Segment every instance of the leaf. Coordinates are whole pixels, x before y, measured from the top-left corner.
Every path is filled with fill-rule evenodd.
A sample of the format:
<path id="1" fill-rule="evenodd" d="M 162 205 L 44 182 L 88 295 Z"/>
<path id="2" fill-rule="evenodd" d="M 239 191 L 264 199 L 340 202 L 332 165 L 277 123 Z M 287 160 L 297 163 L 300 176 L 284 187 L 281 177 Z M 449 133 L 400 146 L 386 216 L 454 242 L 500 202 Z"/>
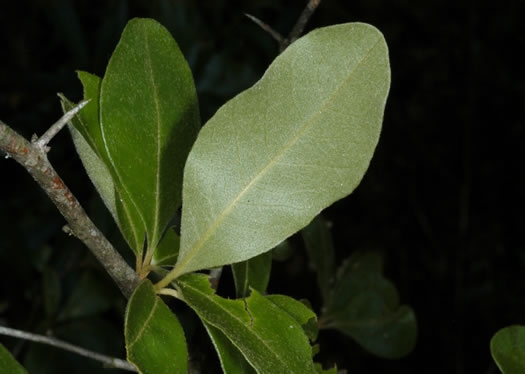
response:
<path id="1" fill-rule="evenodd" d="M 218 354 L 223 372 L 225 374 L 255 374 L 256 372 L 254 368 L 248 363 L 242 354 L 220 330 L 207 323 L 203 319 L 203 323 L 209 335 Z"/>
<path id="2" fill-rule="evenodd" d="M 170 220 L 180 204 L 183 167 L 188 153 L 198 131 L 200 124 L 196 94 L 191 72 L 175 41 L 163 26 L 151 19 L 132 19 L 127 25 L 109 62 L 100 88 L 100 124 L 107 154 L 122 187 L 121 196 L 128 195 L 130 201 L 145 222 L 149 254 L 152 254 Z"/>
<path id="3" fill-rule="evenodd" d="M 80 277 L 72 293 L 61 310 L 57 320 L 61 321 L 91 316 L 102 313 L 110 309 L 118 299 L 119 295 L 114 288 L 107 287 L 106 281 L 99 273 L 91 271 L 85 271 Z"/>
<path id="4" fill-rule="evenodd" d="M 118 177 L 114 171 L 108 157 L 102 138 L 98 116 L 98 107 L 100 83 L 100 78 L 96 76 L 79 70 L 78 75 L 84 87 L 84 100 L 90 100 L 86 107 L 73 118 L 69 127 L 76 150 L 80 157 L 86 172 L 96 188 L 104 203 L 112 215 L 128 244 L 135 254 L 140 258 L 143 248 L 145 233 L 144 222 L 129 199 L 128 195 L 122 190 Z M 63 95 L 59 95 L 65 112 L 75 105 Z"/>
<path id="5" fill-rule="evenodd" d="M 333 287 L 333 280 L 335 273 L 335 267 L 334 250 L 332 236 L 328 227 L 328 223 L 320 214 L 307 226 L 301 232 L 310 261 L 311 265 L 317 273 L 317 278 L 322 297 L 325 301 L 329 300 L 331 291 Z"/>
<path id="6" fill-rule="evenodd" d="M 514 325 L 499 330 L 492 338 L 490 344 L 491 354 L 498 367 L 503 374 L 521 374 L 525 372 L 525 326 Z"/>
<path id="7" fill-rule="evenodd" d="M 280 308 L 285 311 L 302 326 L 305 333 L 311 341 L 316 341 L 318 333 L 317 318 L 316 314 L 308 307 L 303 303 L 285 295 L 268 295 L 266 298 Z"/>
<path id="8" fill-rule="evenodd" d="M 163 266 L 173 266 L 177 260 L 180 242 L 180 238 L 172 228 L 168 228 L 155 251 L 152 261 L 152 265 Z"/>
<path id="9" fill-rule="evenodd" d="M 276 58 L 259 82 L 224 105 L 203 128 L 188 157 L 184 176 L 181 245 L 178 263 L 166 282 L 188 272 L 243 261 L 265 252 L 305 226 L 323 209 L 352 192 L 360 182 L 368 166 L 378 140 L 390 79 L 387 46 L 381 33 L 369 24 L 352 23 L 318 29 L 299 39 Z"/>
<path id="10" fill-rule="evenodd" d="M 317 363 L 315 363 L 315 367 L 318 374 L 337 374 L 338 372 L 336 365 L 334 368 L 325 370 L 323 369 L 321 364 Z"/>
<path id="11" fill-rule="evenodd" d="M 275 247 L 272 251 L 272 260 L 282 262 L 288 260 L 292 255 L 294 251 L 294 249 L 291 245 L 289 241 L 290 240 L 284 240 Z"/>
<path id="12" fill-rule="evenodd" d="M 385 358 L 400 358 L 410 353 L 414 348 L 417 336 L 417 325 L 415 315 L 412 309 L 405 305 L 399 305 L 399 298 L 396 288 L 391 282 L 384 278 L 379 270 L 382 266 L 378 261 L 378 253 L 368 253 L 362 254 L 356 253 L 342 265 L 331 301 L 326 307 L 326 311 L 322 318 L 322 327 L 327 328 L 334 328 L 353 338 L 364 348 L 375 355 Z"/>
<path id="13" fill-rule="evenodd" d="M 257 290 L 258 292 L 263 294 L 265 292 L 269 282 L 272 262 L 272 252 L 266 252 L 251 259 L 238 263 L 232 264 L 232 269 L 237 296 L 239 299 L 248 295 L 250 287 Z"/>
<path id="14" fill-rule="evenodd" d="M 210 325 L 218 329 L 236 346 L 246 359 L 259 373 L 286 374 L 298 373 L 302 374 L 315 373 L 312 360 L 312 351 L 309 343 L 299 323 L 286 312 L 255 290 L 245 299 L 229 300 L 216 295 L 210 285 L 207 276 L 203 274 L 189 274 L 177 280 L 179 291 L 184 301 L 197 312 L 200 318 Z"/>
<path id="15" fill-rule="evenodd" d="M 0 374 L 27 374 L 27 371 L 18 363 L 7 349 L 0 343 Z"/>
<path id="16" fill-rule="evenodd" d="M 155 295 L 153 286 L 149 280 L 144 280 L 137 288 L 130 299 L 127 306 L 125 324 L 125 338 L 128 360 L 136 366 L 142 374 L 152 374 L 167 373 L 172 374 L 187 373 L 188 355 L 183 330 L 176 317 L 159 297 Z"/>

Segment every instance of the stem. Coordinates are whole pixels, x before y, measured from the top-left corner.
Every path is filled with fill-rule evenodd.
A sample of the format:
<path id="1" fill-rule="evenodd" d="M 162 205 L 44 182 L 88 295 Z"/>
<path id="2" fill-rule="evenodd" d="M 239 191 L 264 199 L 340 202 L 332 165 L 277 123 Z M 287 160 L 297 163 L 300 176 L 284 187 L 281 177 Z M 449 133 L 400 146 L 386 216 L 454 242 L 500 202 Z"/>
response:
<path id="1" fill-rule="evenodd" d="M 47 157 L 47 146 L 43 146 L 36 141 L 31 143 L 0 120 L 0 149 L 6 153 L 6 158 L 11 157 L 25 168 L 53 202 L 66 220 L 72 234 L 81 240 L 90 250 L 117 284 L 125 297 L 129 298 L 141 280 L 135 272 L 126 262 L 90 219 L 78 201 L 54 169 Z M 8 180 L 10 176 L 2 176 L 2 180 Z"/>
<path id="2" fill-rule="evenodd" d="M 304 9 L 293 28 L 288 37 L 288 45 L 292 43 L 300 37 L 303 32 L 304 28 L 321 2 L 321 0 L 309 0 L 308 4 Z"/>
<path id="3" fill-rule="evenodd" d="M 5 327 L 0 325 L 0 334 L 26 340 L 49 345 L 68 351 L 75 353 L 80 355 L 103 363 L 105 367 L 121 369 L 134 372 L 137 372 L 136 368 L 128 362 L 124 360 L 100 354 L 71 344 L 54 338 Z"/>
<path id="4" fill-rule="evenodd" d="M 255 17 L 249 14 L 244 14 L 260 27 L 269 34 L 279 43 L 279 48 L 280 54 L 292 43 L 300 37 L 307 23 L 319 5 L 322 0 L 309 0 L 309 1 L 293 27 L 287 38 L 284 37 L 279 33 L 272 28 L 267 24 Z"/>

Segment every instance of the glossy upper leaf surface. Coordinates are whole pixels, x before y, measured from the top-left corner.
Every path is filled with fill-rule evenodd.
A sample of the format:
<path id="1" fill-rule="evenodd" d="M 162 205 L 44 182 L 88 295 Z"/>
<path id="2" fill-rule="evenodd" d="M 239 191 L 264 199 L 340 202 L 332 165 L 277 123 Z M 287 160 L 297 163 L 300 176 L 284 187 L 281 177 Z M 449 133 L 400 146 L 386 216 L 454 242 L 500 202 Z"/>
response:
<path id="1" fill-rule="evenodd" d="M 149 248 L 155 248 L 161 235 L 180 204 L 183 165 L 200 126 L 196 94 L 191 72 L 175 41 L 166 29 L 154 20 L 146 19 L 133 19 L 128 23 L 110 60 L 101 85 L 100 96 L 100 124 L 107 154 L 124 192 L 145 222 Z"/>
<path id="2" fill-rule="evenodd" d="M 134 364 L 142 374 L 187 374 L 187 367 L 188 357 L 184 333 L 180 324 L 176 317 L 158 296 L 154 292 L 153 286 L 149 280 L 144 280 L 137 288 L 130 299 L 127 306 L 125 324 L 125 338 L 128 361 Z"/>
<path id="3" fill-rule="evenodd" d="M 337 282 L 330 300 L 326 306 L 326 310 L 322 317 L 324 327 L 337 329 L 355 339 L 363 348 L 376 355 L 386 358 L 397 358 L 405 356 L 412 351 L 415 345 L 417 336 L 417 325 L 414 312 L 409 306 L 400 305 L 398 293 L 394 285 L 382 275 L 382 259 L 377 253 L 355 253 L 339 270 Z"/>
<path id="4" fill-rule="evenodd" d="M 503 328 L 496 333 L 491 340 L 490 345 L 491 354 L 503 374 L 520 374 L 525 373 L 525 326 L 516 325 Z"/>
<path id="5" fill-rule="evenodd" d="M 277 374 L 301 374 L 316 373 L 313 364 L 311 347 L 300 323 L 288 313 L 253 289 L 248 299 L 229 300 L 218 296 L 210 286 L 207 276 L 203 274 L 190 274 L 178 279 L 178 287 L 184 301 L 195 310 L 202 320 L 221 331 L 239 350 L 250 364 L 260 373 Z"/>
<path id="6" fill-rule="evenodd" d="M 368 166 L 378 140 L 390 81 L 390 73 L 387 46 L 381 33 L 370 25 L 355 23 L 326 27 L 313 31 L 295 42 L 276 58 L 259 82 L 224 105 L 203 128 L 187 160 L 184 178 L 180 257 L 171 276 L 245 260 L 267 251 L 306 225 L 323 209 L 352 192 L 361 180 Z"/>
<path id="7" fill-rule="evenodd" d="M 0 374 L 27 374 L 27 371 L 20 365 L 6 348 L 0 343 Z"/>

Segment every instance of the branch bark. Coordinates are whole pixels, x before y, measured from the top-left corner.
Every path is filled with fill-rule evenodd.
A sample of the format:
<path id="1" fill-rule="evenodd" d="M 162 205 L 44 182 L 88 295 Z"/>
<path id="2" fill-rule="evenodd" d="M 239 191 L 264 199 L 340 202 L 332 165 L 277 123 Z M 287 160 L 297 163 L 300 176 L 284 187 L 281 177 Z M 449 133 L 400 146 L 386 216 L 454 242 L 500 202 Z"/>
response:
<path id="1" fill-rule="evenodd" d="M 116 283 L 125 297 L 129 298 L 141 280 L 134 270 L 130 267 L 112 245 L 92 222 L 78 201 L 54 169 L 47 157 L 47 148 L 39 146 L 38 139 L 31 143 L 0 120 L 0 149 L 6 153 L 6 158 L 12 158 L 24 167 L 45 192 L 65 218 L 72 233 L 84 243 L 100 262 Z"/>
<path id="2" fill-rule="evenodd" d="M 80 355 L 103 363 L 105 367 L 121 369 L 134 372 L 137 372 L 136 368 L 131 364 L 124 360 L 108 356 L 91 351 L 71 344 L 52 337 L 45 336 L 14 329 L 3 326 L 0 326 L 0 334 L 13 337 L 27 340 L 52 346 L 72 352 Z"/>

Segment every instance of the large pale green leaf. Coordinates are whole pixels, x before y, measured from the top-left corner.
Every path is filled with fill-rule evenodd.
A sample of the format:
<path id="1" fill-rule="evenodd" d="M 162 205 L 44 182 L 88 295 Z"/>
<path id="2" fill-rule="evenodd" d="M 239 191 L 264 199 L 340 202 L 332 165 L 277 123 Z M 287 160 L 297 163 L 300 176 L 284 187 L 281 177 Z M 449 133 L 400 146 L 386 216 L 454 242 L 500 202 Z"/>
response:
<path id="1" fill-rule="evenodd" d="M 19 364 L 5 347 L 0 343 L 0 374 L 27 374 L 27 371 Z"/>
<path id="2" fill-rule="evenodd" d="M 142 374 L 187 374 L 187 367 L 188 357 L 184 333 L 180 324 L 176 317 L 159 297 L 155 295 L 153 286 L 149 280 L 144 280 L 137 288 L 130 299 L 127 306 L 125 324 L 125 338 L 128 361 L 134 364 Z"/>
<path id="3" fill-rule="evenodd" d="M 405 305 L 400 305 L 398 293 L 394 285 L 382 276 L 382 265 L 379 255 L 375 253 L 357 253 L 344 263 L 338 273 L 338 279 L 332 296 L 322 317 L 322 327 L 336 329 L 355 339 L 363 348 L 376 355 L 386 358 L 397 358 L 405 356 L 413 350 L 417 336 L 417 325 L 415 315 L 412 309 Z"/>
<path id="4" fill-rule="evenodd" d="M 224 334 L 218 329 L 203 320 L 203 323 L 211 339 L 219 357 L 222 369 L 224 374 L 255 374 L 256 372 L 254 368 L 248 363 L 242 354 Z"/>
<path id="5" fill-rule="evenodd" d="M 521 374 L 525 373 L 525 326 L 513 325 L 500 330 L 491 338 L 490 347 L 492 356 L 499 368 L 503 374 Z"/>
<path id="6" fill-rule="evenodd" d="M 312 352 L 308 339 L 304 333 L 300 323 L 287 312 L 253 289 L 251 295 L 245 299 L 229 300 L 216 295 L 214 290 L 210 286 L 207 276 L 203 274 L 189 274 L 177 280 L 178 289 L 184 301 L 197 312 L 200 318 L 210 325 L 218 329 L 236 346 L 246 359 L 259 373 L 286 374 L 298 373 L 302 374 L 315 373 L 312 358 Z"/>
<path id="7" fill-rule="evenodd" d="M 237 263 L 231 265 L 236 291 L 237 298 L 246 297 L 249 293 L 250 287 L 255 289 L 263 295 L 266 290 L 270 277 L 272 258 L 272 252 L 267 252 L 248 260 Z"/>
<path id="8" fill-rule="evenodd" d="M 335 266 L 334 251 L 332 236 L 328 227 L 328 223 L 320 214 L 307 226 L 301 232 L 310 261 L 311 266 L 315 269 L 320 290 L 324 300 L 327 301 L 330 297 L 333 286 L 333 282 L 336 268 Z"/>
<path id="9" fill-rule="evenodd" d="M 191 73 L 187 64 L 175 41 L 163 26 L 151 19 L 133 19 L 128 23 L 110 60 L 100 88 L 100 124 L 103 138 L 108 157 L 122 187 L 121 196 L 127 196 L 145 222 L 149 250 L 153 250 L 180 203 L 183 165 L 200 126 L 196 94 Z"/>
<path id="10" fill-rule="evenodd" d="M 245 260 L 267 251 L 306 225 L 323 209 L 352 192 L 360 182 L 369 164 L 379 137 L 385 104 L 390 82 L 390 73 L 387 46 L 381 33 L 370 25 L 354 23 L 332 26 L 315 30 L 295 42 L 274 61 L 259 82 L 224 105 L 203 128 L 188 157 L 184 176 L 181 245 L 178 263 L 167 281 L 184 273 Z"/>

